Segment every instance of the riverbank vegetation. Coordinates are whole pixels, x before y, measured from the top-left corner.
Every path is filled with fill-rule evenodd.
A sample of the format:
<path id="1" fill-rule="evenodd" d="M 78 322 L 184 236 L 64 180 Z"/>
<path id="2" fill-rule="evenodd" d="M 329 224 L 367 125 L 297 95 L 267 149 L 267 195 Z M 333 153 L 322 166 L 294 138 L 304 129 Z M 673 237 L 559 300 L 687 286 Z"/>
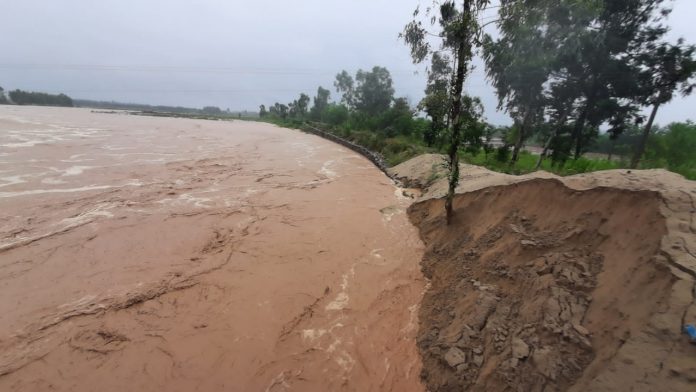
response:
<path id="1" fill-rule="evenodd" d="M 32 105 L 47 106 L 53 106 L 70 107 L 74 106 L 71 98 L 64 94 L 51 94 L 39 92 L 30 92 L 17 89 L 10 91 L 6 96 L 2 87 L 0 87 L 0 104 Z"/>
<path id="2" fill-rule="evenodd" d="M 334 102 L 331 98 L 331 91 L 320 86 L 313 97 L 303 93 L 293 102 L 286 104 L 260 105 L 260 119 L 285 127 L 298 128 L 313 126 L 382 154 L 388 164 L 395 165 L 423 153 L 447 153 L 449 133 L 438 123 L 420 113 L 427 104 L 428 96 L 415 108 L 404 98 L 395 98 L 388 70 L 376 66 L 379 77 L 365 78 L 365 70 L 359 82 L 345 71 L 338 73 L 335 84 L 339 94 Z M 584 146 L 585 155 L 572 159 L 552 150 L 547 152 L 548 158 L 540 161 L 539 151 L 543 148 L 543 138 L 548 131 L 532 129 L 532 137 L 525 140 L 527 149 L 521 148 L 513 165 L 511 158 L 518 135 L 516 126 L 498 127 L 479 120 L 473 138 L 471 129 L 466 129 L 468 140 L 457 153 L 463 162 L 484 166 L 492 170 L 509 173 L 521 174 L 540 169 L 562 175 L 569 175 L 600 170 L 630 168 L 630 159 L 639 142 L 643 130 L 636 126 L 629 126 L 625 132 L 612 139 L 611 133 L 599 133 Z M 640 168 L 665 168 L 696 180 L 696 139 L 696 124 L 687 122 L 670 124 L 663 127 L 657 126 L 646 143 L 645 154 L 640 164 Z M 392 100 L 378 111 L 368 113 L 358 108 L 366 106 L 359 102 L 363 99 L 374 99 L 371 94 L 380 95 L 383 103 Z"/>
<path id="3" fill-rule="evenodd" d="M 296 127 L 308 122 L 383 154 L 391 165 L 424 152 L 448 153 L 452 169 L 459 159 L 509 173 L 521 173 L 542 169 L 563 175 L 614 168 L 666 168 L 696 180 L 696 159 L 693 155 L 696 125 L 690 122 L 657 126 L 654 122 L 658 109 L 677 95 L 689 95 L 694 87 L 693 77 L 696 70 L 695 47 L 681 40 L 666 42 L 668 2 L 661 0 L 605 0 L 601 1 L 553 0 L 501 0 L 496 20 L 480 24 L 479 14 L 491 5 L 486 0 L 464 0 L 460 2 L 445 1 L 424 10 L 417 9 L 400 36 L 410 49 L 414 63 L 429 64 L 424 98 L 417 104 L 395 95 L 389 70 L 377 66 L 367 71 L 359 70 L 354 76 L 345 71 L 338 73 L 334 83 L 335 100 L 331 101 L 331 91 L 321 86 L 313 98 L 303 92 L 294 102 L 259 107 L 262 119 Z M 498 108 L 511 116 L 513 125 L 498 128 L 485 122 L 485 112 L 479 99 L 468 94 L 463 86 L 472 69 L 471 58 L 478 54 L 485 60 L 487 76 L 498 96 Z M 499 34 L 492 36 L 484 28 L 491 23 L 497 24 Z M 456 186 L 456 173 L 452 173 L 452 187 Z"/>
<path id="4" fill-rule="evenodd" d="M 100 101 L 80 99 L 74 99 L 75 105 L 79 107 L 87 107 L 96 109 L 132 111 L 141 114 L 156 116 L 183 117 L 190 118 L 218 120 L 223 119 L 234 119 L 254 117 L 258 116 L 257 112 L 239 111 L 233 111 L 215 106 L 206 106 L 202 108 L 196 108 L 179 106 L 157 105 L 152 105 L 137 103 L 128 103 L 109 101 Z"/>

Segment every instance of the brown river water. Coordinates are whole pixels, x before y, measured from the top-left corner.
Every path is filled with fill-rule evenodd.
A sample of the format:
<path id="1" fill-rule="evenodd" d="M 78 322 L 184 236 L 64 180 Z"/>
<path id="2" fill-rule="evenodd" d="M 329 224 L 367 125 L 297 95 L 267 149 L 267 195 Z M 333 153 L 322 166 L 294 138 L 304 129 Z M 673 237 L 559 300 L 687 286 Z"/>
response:
<path id="1" fill-rule="evenodd" d="M 0 106 L 0 391 L 56 390 L 61 391 L 235 391 L 424 390 L 419 381 L 421 366 L 415 342 L 418 308 L 425 284 L 418 267 L 424 248 L 405 211 L 411 200 L 366 159 L 345 148 L 315 136 L 263 123 L 147 117 L 117 113 L 95 113 L 88 109 Z"/>

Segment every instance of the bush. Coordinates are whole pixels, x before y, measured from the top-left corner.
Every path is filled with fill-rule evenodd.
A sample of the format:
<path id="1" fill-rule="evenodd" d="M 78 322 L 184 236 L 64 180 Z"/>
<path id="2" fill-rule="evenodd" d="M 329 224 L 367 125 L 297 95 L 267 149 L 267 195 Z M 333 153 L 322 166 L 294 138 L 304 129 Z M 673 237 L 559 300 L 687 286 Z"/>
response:
<path id="1" fill-rule="evenodd" d="M 349 118 L 349 111 L 345 106 L 341 105 L 329 105 L 326 110 L 323 116 L 322 116 L 327 123 L 334 126 L 346 123 Z"/>

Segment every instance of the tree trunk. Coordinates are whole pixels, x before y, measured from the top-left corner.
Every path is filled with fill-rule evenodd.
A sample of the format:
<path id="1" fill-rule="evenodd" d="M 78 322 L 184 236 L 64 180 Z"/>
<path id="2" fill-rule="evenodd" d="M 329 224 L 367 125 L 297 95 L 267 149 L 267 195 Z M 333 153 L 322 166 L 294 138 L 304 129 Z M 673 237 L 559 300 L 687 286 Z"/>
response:
<path id="1" fill-rule="evenodd" d="M 461 100 L 467 60 L 470 57 L 465 53 L 468 49 L 467 35 L 462 30 L 462 36 L 459 43 L 457 53 L 457 65 L 456 76 L 453 88 L 452 117 L 452 129 L 451 142 L 449 152 L 449 161 L 450 169 L 449 186 L 445 204 L 447 225 L 450 225 L 453 215 L 453 201 L 455 192 L 459 179 L 459 161 L 458 150 L 460 142 L 461 123 L 460 119 L 461 111 Z M 467 29 L 467 18 L 470 12 L 470 6 L 471 0 L 464 0 L 464 6 L 462 12 L 462 29 Z"/>
<path id="2" fill-rule="evenodd" d="M 518 160 L 519 152 L 521 148 L 523 140 L 523 136 L 525 131 L 525 125 L 523 124 L 519 127 L 518 131 L 517 138 L 513 147 L 513 152 L 509 165 L 512 168 Z"/>
<path id="3" fill-rule="evenodd" d="M 584 107 L 580 115 L 575 124 L 573 131 L 573 138 L 576 143 L 574 155 L 574 159 L 578 159 L 580 157 L 582 149 L 582 135 L 586 120 L 587 116 L 587 112 L 589 107 L 589 100 Z"/>
<path id="4" fill-rule="evenodd" d="M 525 134 L 529 125 L 530 112 L 529 108 L 525 108 L 525 114 L 522 122 L 518 130 L 517 139 L 514 146 L 513 150 L 513 154 L 510 163 L 510 167 L 513 168 L 518 159 L 520 150 L 521 150 L 524 139 Z"/>
<path id="5" fill-rule="evenodd" d="M 638 165 L 644 152 L 651 129 L 660 104 L 656 103 L 654 105 L 647 124 L 644 129 L 643 134 L 635 151 L 631 163 L 630 168 L 633 169 L 637 168 Z"/>
<path id="6" fill-rule="evenodd" d="M 535 166 L 535 171 L 539 170 L 543 160 L 547 153 L 551 143 L 554 137 L 556 132 L 552 132 L 547 139 L 544 145 L 543 151 L 542 152 L 539 157 Z"/>
<path id="7" fill-rule="evenodd" d="M 608 153 L 607 158 L 608 162 L 612 160 L 613 152 L 615 146 L 616 140 L 610 138 L 610 144 Z"/>
<path id="8" fill-rule="evenodd" d="M 535 166 L 535 171 L 539 169 L 544 159 L 548 153 L 551 143 L 553 140 L 559 133 L 561 129 L 564 125 L 566 121 L 567 117 L 567 111 L 563 111 L 557 123 L 555 131 L 553 131 L 547 139 L 544 146 L 543 150 Z"/>
<path id="9" fill-rule="evenodd" d="M 574 158 L 576 160 L 581 156 L 582 150 L 582 136 L 585 125 L 587 119 L 588 113 L 594 107 L 595 103 L 595 99 L 598 81 L 595 77 L 592 83 L 592 87 L 589 94 L 587 95 L 587 99 L 584 106 L 580 116 L 576 122 L 573 132 L 573 138 L 576 143 Z"/>

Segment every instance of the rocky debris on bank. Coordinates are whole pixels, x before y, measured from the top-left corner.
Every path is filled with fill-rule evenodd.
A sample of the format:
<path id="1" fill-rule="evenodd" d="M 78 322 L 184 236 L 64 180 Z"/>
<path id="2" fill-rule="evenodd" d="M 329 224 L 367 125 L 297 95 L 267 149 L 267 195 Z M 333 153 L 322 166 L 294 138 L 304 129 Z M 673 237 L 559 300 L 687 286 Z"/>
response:
<path id="1" fill-rule="evenodd" d="M 489 390 L 550 391 L 559 390 L 603 390 L 696 391 L 696 347 L 682 331 L 684 324 L 696 322 L 696 202 L 696 184 L 667 171 L 607 171 L 555 179 L 548 172 L 514 177 L 463 164 L 462 179 L 454 205 L 457 214 L 451 226 L 445 226 L 443 199 L 446 181 L 438 172 L 445 158 L 432 155 L 417 157 L 389 171 L 411 185 L 426 186 L 423 198 L 409 209 L 411 220 L 418 226 L 427 249 L 422 262 L 423 274 L 431 280 L 420 308 L 418 344 L 424 366 L 422 377 L 429 391 Z"/>
<path id="2" fill-rule="evenodd" d="M 393 178 L 388 169 L 388 166 L 382 155 L 376 152 L 370 150 L 362 146 L 311 125 L 305 124 L 302 129 L 303 131 L 308 132 L 332 141 L 336 143 L 344 146 L 360 154 L 370 160 L 374 165 L 391 178 Z"/>

